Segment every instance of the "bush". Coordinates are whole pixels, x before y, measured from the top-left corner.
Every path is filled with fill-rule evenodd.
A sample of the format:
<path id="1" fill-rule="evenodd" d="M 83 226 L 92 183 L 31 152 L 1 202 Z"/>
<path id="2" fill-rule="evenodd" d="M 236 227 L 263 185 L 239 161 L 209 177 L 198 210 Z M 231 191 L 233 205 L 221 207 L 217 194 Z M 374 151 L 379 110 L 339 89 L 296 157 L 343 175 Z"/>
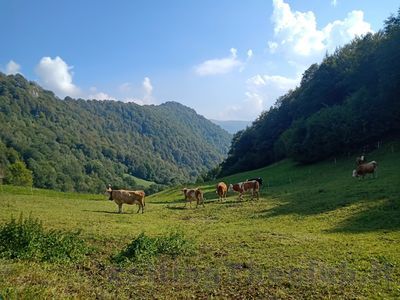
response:
<path id="1" fill-rule="evenodd" d="M 10 222 L 0 227 L 0 257 L 11 259 L 21 259 L 42 261 L 55 262 L 71 262 L 81 259 L 88 251 L 84 241 L 78 237 L 79 232 L 63 232 L 55 230 L 45 231 L 43 227 L 42 222 L 31 217 L 25 219 L 21 216 L 17 221 L 13 217 Z"/>
<path id="2" fill-rule="evenodd" d="M 6 178 L 5 182 L 13 185 L 22 186 L 32 186 L 33 180 L 32 171 L 31 171 L 26 167 L 25 163 L 21 161 L 18 161 L 8 166 L 6 170 Z"/>
<path id="3" fill-rule="evenodd" d="M 180 255 L 189 254 L 193 252 L 193 246 L 192 242 L 186 239 L 182 233 L 174 232 L 166 236 L 158 237 L 150 237 L 142 233 L 137 237 L 118 254 L 113 257 L 114 261 L 119 263 L 128 261 L 135 262 L 145 262 L 153 260 L 156 257 L 160 255 L 167 255 L 174 258 Z"/>

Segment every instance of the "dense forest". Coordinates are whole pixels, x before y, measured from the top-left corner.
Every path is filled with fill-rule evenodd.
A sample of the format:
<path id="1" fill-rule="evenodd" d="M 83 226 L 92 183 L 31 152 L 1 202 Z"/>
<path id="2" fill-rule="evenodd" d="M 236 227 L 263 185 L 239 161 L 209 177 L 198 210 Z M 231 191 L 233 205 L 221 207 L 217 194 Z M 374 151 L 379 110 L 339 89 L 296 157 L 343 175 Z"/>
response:
<path id="1" fill-rule="evenodd" d="M 334 156 L 357 151 L 361 152 L 374 143 L 387 139 L 398 138 L 400 131 L 400 8 L 397 15 L 386 19 L 384 29 L 374 34 L 369 34 L 355 39 L 350 43 L 338 49 L 331 55 L 326 55 L 321 64 L 313 64 L 304 72 L 300 85 L 278 99 L 273 107 L 261 114 L 250 127 L 235 134 L 227 158 L 220 166 L 220 176 L 261 167 L 285 158 L 291 158 L 300 163 L 312 163 Z"/>
<path id="2" fill-rule="evenodd" d="M 135 176 L 155 183 L 150 189 L 154 191 L 165 185 L 194 181 L 199 175 L 222 161 L 228 150 L 231 135 L 197 113 L 192 109 L 175 102 L 169 102 L 159 105 L 140 106 L 134 103 L 126 103 L 115 101 L 77 100 L 67 97 L 63 100 L 58 99 L 52 92 L 44 90 L 34 82 L 29 82 L 20 74 L 7 76 L 0 72 L 0 175 L 8 183 L 33 185 L 37 187 L 70 191 L 95 192 L 104 191 L 106 184 L 111 183 L 115 186 L 130 188 L 136 187 Z"/>

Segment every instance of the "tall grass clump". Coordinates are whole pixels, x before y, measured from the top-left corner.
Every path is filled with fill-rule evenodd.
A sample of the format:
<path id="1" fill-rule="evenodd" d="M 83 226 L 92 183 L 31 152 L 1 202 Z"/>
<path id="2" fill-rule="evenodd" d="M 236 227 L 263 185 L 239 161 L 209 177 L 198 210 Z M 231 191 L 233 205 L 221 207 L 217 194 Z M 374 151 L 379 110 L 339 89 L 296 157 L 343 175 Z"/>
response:
<path id="1" fill-rule="evenodd" d="M 152 261 L 158 256 L 163 255 L 167 255 L 173 258 L 175 258 L 180 255 L 190 254 L 193 252 L 194 248 L 192 241 L 186 239 L 182 233 L 178 232 L 172 232 L 165 236 L 157 237 L 149 237 L 142 232 L 129 244 L 119 253 L 112 258 L 112 260 L 119 263 L 126 262 L 136 262 L 140 263 Z"/>
<path id="2" fill-rule="evenodd" d="M 83 240 L 79 238 L 79 232 L 64 232 L 56 230 L 51 230 L 47 231 L 44 229 L 41 221 L 35 218 L 23 218 L 21 214 L 19 219 L 12 218 L 9 222 L 0 227 L 0 257 L 8 259 L 16 259 L 55 262 L 71 262 L 79 260 L 88 252 L 88 248 Z"/>

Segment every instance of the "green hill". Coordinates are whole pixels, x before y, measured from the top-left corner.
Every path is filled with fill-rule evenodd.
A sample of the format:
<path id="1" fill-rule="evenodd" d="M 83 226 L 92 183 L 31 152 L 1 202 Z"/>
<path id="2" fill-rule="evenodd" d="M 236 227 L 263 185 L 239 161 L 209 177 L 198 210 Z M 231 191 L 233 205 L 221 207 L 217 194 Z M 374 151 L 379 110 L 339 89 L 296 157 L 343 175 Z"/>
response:
<path id="1" fill-rule="evenodd" d="M 160 186 L 193 181 L 199 175 L 221 162 L 228 149 L 231 137 L 227 132 L 198 114 L 194 110 L 175 102 L 169 102 L 159 105 L 140 106 L 134 103 L 126 103 L 115 101 L 77 100 L 67 97 L 63 100 L 58 99 L 52 92 L 44 90 L 33 82 L 29 82 L 20 75 L 6 76 L 0 72 L 0 169 L 8 169 L 17 162 L 22 161 L 28 169 L 24 183 L 29 181 L 29 171 L 33 172 L 33 185 L 37 187 L 69 191 L 96 192 L 104 190 L 106 184 L 111 183 L 116 186 L 133 188 L 139 186 L 134 177 L 154 182 Z M 157 190 L 159 186 L 153 185 L 152 191 Z M 10 176 L 6 180 L 15 179 Z"/>
<path id="2" fill-rule="evenodd" d="M 238 202 L 236 194 L 230 193 L 226 201 L 219 203 L 215 193 L 215 182 L 202 184 L 200 188 L 205 191 L 206 208 L 184 209 L 182 186 L 178 186 L 147 197 L 145 214 L 136 214 L 137 207 L 123 206 L 124 214 L 116 214 L 117 206 L 103 195 L 75 194 L 0 185 L 0 228 L 13 216 L 17 217 L 22 213 L 42 220 L 45 228 L 66 231 L 81 230 L 81 238 L 94 249 L 84 260 L 71 264 L 52 263 L 24 260 L 0 259 L 0 295 L 4 298 L 174 298 L 207 298 L 211 297 L 227 299 L 257 298 L 264 299 L 359 299 L 372 298 L 399 299 L 400 231 L 400 143 L 387 143 L 375 151 L 366 153 L 368 160 L 378 161 L 378 177 L 359 180 L 351 177 L 356 158 L 344 156 L 307 166 L 285 160 L 264 168 L 223 178 L 228 183 L 241 181 L 249 177 L 260 176 L 265 179 L 260 201 L 250 201 L 247 194 L 244 202 Z M 173 256 L 162 255 L 154 260 L 137 263 L 117 264 L 111 259 L 143 232 L 141 251 L 154 251 L 145 242 L 156 237 L 165 239 L 174 231 L 180 232 L 194 247 L 193 253 Z M 172 253 L 180 244 L 170 245 Z"/>
<path id="3" fill-rule="evenodd" d="M 400 9 L 397 15 L 390 17 L 386 20 L 384 29 L 376 33 L 358 37 L 348 44 L 336 50 L 333 54 L 327 55 L 320 64 L 313 64 L 304 72 L 300 85 L 278 99 L 273 107 L 263 113 L 246 130 L 236 133 L 227 157 L 221 166 L 221 176 L 262 167 L 289 157 L 299 163 L 312 163 L 356 151 L 360 154 L 365 151 L 371 151 L 377 143 L 399 137 L 400 127 L 400 50 Z"/>

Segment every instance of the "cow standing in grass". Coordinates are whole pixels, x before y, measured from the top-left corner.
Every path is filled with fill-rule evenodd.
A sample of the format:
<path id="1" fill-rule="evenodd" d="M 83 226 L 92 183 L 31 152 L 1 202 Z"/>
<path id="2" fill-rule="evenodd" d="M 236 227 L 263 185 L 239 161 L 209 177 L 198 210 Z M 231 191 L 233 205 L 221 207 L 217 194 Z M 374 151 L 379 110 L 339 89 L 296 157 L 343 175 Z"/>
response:
<path id="1" fill-rule="evenodd" d="M 373 178 L 377 177 L 376 176 L 377 166 L 377 162 L 375 161 L 371 161 L 371 162 L 358 165 L 356 169 L 353 170 L 353 172 L 352 176 L 355 177 L 360 177 L 364 178 L 366 174 L 372 174 Z"/>
<path id="2" fill-rule="evenodd" d="M 143 214 L 144 213 L 145 201 L 145 192 L 142 190 L 135 191 L 127 190 L 113 190 L 110 184 L 106 192 L 109 194 L 109 201 L 113 201 L 117 204 L 119 209 L 117 213 L 122 213 L 122 206 L 123 204 L 127 204 L 131 205 L 136 204 L 138 205 L 138 209 L 137 214 L 141 209 Z"/>
<path id="3" fill-rule="evenodd" d="M 243 194 L 248 191 L 251 191 L 252 199 L 251 197 L 251 201 L 254 197 L 255 194 L 257 196 L 257 200 L 259 200 L 259 191 L 260 185 L 258 181 L 254 180 L 255 181 L 250 181 L 242 182 L 234 184 L 230 184 L 228 189 L 239 193 L 239 200 L 243 200 Z"/>
<path id="4" fill-rule="evenodd" d="M 227 190 L 227 185 L 223 182 L 219 182 L 216 187 L 216 193 L 217 193 L 219 197 L 219 201 L 222 201 L 224 197 L 226 200 Z"/>
<path id="5" fill-rule="evenodd" d="M 190 205 L 191 208 L 191 203 L 192 201 L 196 201 L 196 209 L 200 203 L 204 207 L 205 207 L 204 202 L 203 192 L 198 188 L 194 189 L 183 188 L 182 191 L 184 195 L 185 199 L 185 207 L 186 207 L 188 201 Z"/>

